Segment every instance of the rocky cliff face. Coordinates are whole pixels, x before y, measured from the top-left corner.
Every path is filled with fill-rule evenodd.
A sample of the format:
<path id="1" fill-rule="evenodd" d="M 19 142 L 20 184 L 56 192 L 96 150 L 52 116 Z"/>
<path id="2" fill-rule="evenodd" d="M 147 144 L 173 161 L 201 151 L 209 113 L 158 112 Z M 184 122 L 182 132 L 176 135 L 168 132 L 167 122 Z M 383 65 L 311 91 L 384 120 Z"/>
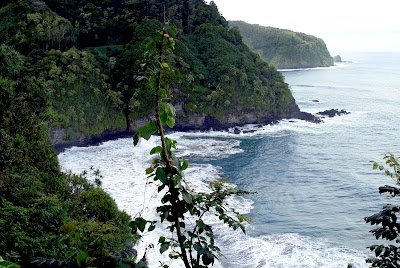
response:
<path id="1" fill-rule="evenodd" d="M 223 118 L 218 119 L 210 115 L 197 113 L 198 114 L 191 114 L 190 116 L 182 114 L 178 115 L 182 120 L 177 121 L 173 131 L 197 131 L 220 130 L 224 130 L 249 124 L 253 124 L 266 125 L 284 119 L 298 119 L 320 124 L 320 119 L 312 114 L 300 111 L 298 105 L 293 101 L 283 112 L 278 115 L 272 113 L 268 111 L 250 111 L 239 114 L 233 113 L 226 113 Z M 131 137 L 138 128 L 147 123 L 146 119 L 131 120 L 131 128 L 128 132 L 124 129 L 114 130 L 107 130 L 99 135 L 87 136 L 82 135 L 79 139 L 69 140 L 65 140 L 65 130 L 61 129 L 51 129 L 50 136 L 51 140 L 55 147 L 56 151 L 60 152 L 64 149 L 73 146 L 83 146 L 94 145 L 104 141 L 125 137 Z"/>
<path id="2" fill-rule="evenodd" d="M 199 130 L 204 131 L 212 129 L 215 130 L 222 130 L 234 127 L 241 126 L 248 124 L 260 124 L 264 125 L 284 119 L 299 119 L 311 122 L 317 123 L 321 122 L 319 118 L 311 114 L 300 111 L 298 105 L 293 101 L 282 113 L 276 114 L 269 111 L 263 111 L 263 110 L 243 112 L 239 114 L 233 113 L 228 113 L 224 115 L 224 117 L 218 119 L 212 116 L 203 114 L 198 114 L 192 115 L 185 120 L 179 121 L 176 124 L 174 130 L 181 131 Z"/>

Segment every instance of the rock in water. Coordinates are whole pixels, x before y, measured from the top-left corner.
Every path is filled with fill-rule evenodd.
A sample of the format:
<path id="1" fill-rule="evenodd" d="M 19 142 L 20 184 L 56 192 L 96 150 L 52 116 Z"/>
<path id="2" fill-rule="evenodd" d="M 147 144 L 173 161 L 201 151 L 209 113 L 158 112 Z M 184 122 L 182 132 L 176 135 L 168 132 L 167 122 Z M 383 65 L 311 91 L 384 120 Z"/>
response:
<path id="1" fill-rule="evenodd" d="M 318 112 L 317 115 L 319 115 L 331 117 L 345 115 L 351 113 L 344 110 L 332 109 L 329 110 L 327 110 L 320 112 Z"/>

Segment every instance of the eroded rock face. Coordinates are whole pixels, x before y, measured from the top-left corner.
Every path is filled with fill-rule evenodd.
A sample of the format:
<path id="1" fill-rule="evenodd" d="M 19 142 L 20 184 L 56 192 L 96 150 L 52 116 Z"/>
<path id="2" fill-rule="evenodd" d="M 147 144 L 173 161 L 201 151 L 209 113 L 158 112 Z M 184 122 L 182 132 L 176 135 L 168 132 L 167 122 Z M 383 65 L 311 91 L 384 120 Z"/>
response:
<path id="1" fill-rule="evenodd" d="M 299 107 L 294 101 L 288 105 L 285 110 L 277 114 L 267 111 L 259 110 L 247 111 L 240 113 L 227 113 L 221 118 L 216 118 L 212 116 L 204 114 L 197 114 L 185 115 L 183 109 L 177 109 L 181 112 L 173 130 L 176 131 L 205 131 L 213 129 L 214 130 L 227 130 L 230 128 L 235 128 L 234 133 L 238 134 L 242 132 L 239 127 L 248 124 L 256 124 L 260 127 L 269 124 L 275 124 L 279 122 L 279 120 L 292 118 L 317 123 L 322 122 L 320 118 L 310 113 L 300 111 Z M 72 146 L 84 146 L 96 144 L 108 140 L 122 137 L 131 136 L 141 126 L 146 124 L 147 119 L 142 118 L 131 122 L 129 131 L 121 130 L 106 131 L 100 135 L 89 137 L 82 137 L 78 140 L 64 140 L 65 131 L 53 129 L 50 135 L 52 141 L 57 151 L 61 151 L 65 148 Z"/>

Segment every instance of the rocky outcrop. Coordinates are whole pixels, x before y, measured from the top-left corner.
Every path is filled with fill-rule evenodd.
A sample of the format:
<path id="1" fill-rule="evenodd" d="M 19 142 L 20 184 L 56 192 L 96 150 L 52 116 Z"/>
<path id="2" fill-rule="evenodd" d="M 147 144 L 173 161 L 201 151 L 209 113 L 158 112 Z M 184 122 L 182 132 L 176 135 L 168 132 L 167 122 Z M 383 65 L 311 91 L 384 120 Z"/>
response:
<path id="1" fill-rule="evenodd" d="M 345 115 L 349 114 L 351 113 L 344 110 L 332 109 L 329 110 L 327 110 L 320 112 L 318 112 L 317 115 L 321 116 L 321 118 L 327 117 L 331 117 Z"/>
<path id="2" fill-rule="evenodd" d="M 333 57 L 333 61 L 336 62 L 340 62 L 338 63 L 342 62 L 341 56 L 339 55 L 337 55 Z"/>

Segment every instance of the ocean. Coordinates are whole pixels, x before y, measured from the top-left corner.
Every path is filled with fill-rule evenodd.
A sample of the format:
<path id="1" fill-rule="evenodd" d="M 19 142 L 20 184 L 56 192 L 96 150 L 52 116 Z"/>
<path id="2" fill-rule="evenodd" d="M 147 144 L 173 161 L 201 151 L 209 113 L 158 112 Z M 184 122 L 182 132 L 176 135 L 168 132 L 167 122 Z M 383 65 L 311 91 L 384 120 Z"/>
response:
<path id="1" fill-rule="evenodd" d="M 375 240 L 369 231 L 373 227 L 364 223 L 364 218 L 378 212 L 384 204 L 397 202 L 377 193 L 379 185 L 394 184 L 391 179 L 377 171 L 373 171 L 371 161 L 383 163 L 382 156 L 389 151 L 400 156 L 400 144 L 398 136 L 400 132 L 400 53 L 352 53 L 341 57 L 347 61 L 328 68 L 282 71 L 301 110 L 313 113 L 330 109 L 343 109 L 351 114 L 322 119 L 324 123 L 316 124 L 298 120 L 283 120 L 279 124 L 260 127 L 248 125 L 242 128 L 255 130 L 254 132 L 237 134 L 213 131 L 208 132 L 174 133 L 168 136 L 178 141 L 178 156 L 188 158 L 190 166 L 185 175 L 189 184 L 200 191 L 206 191 L 208 183 L 213 179 L 230 178 L 230 182 L 241 189 L 258 192 L 257 194 L 228 200 L 230 205 L 251 218 L 251 223 L 246 225 L 246 235 L 238 231 L 233 232 L 213 218 L 207 218 L 217 234 L 216 242 L 222 250 L 222 255 L 215 267 L 233 268 L 276 267 L 346 267 L 351 263 L 355 267 L 369 267 L 365 262 L 366 257 L 372 255 L 366 246 L 383 242 Z M 79 173 L 92 167 L 99 168 L 104 177 L 102 186 L 116 201 L 119 207 L 133 216 L 141 215 L 148 220 L 156 220 L 155 207 L 160 203 L 157 199 L 157 190 L 146 178 L 145 171 L 151 160 L 149 152 L 159 141 L 155 138 L 141 142 L 134 148 L 130 138 L 106 142 L 98 146 L 70 148 L 58 156 L 63 169 Z M 179 261 L 171 261 L 159 254 L 157 246 L 148 252 L 150 267 L 159 267 L 160 262 L 165 262 L 172 267 L 183 267 Z M 137 247 L 140 255 L 150 243 L 157 244 L 159 235 L 169 235 L 160 227 L 146 235 Z"/>

